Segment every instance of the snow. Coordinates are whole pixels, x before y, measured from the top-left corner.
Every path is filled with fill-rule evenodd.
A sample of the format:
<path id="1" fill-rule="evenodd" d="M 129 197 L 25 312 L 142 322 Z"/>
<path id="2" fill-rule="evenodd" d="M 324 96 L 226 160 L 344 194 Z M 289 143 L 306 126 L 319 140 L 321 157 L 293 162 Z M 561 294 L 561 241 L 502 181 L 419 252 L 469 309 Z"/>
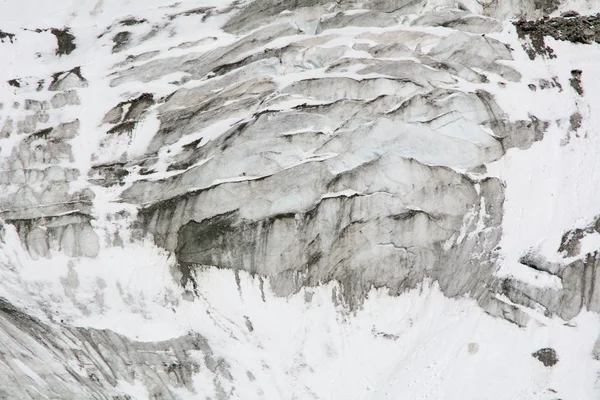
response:
<path id="1" fill-rule="evenodd" d="M 562 320 L 536 317 L 540 322 L 523 329 L 506 321 L 489 316 L 471 299 L 447 299 L 431 281 L 399 297 L 389 296 L 385 290 L 372 290 L 362 308 L 353 314 L 332 300 L 340 289 L 336 284 L 304 289 L 290 298 L 276 297 L 269 289 L 268 281 L 262 286 L 258 278 L 240 272 L 238 285 L 233 271 L 205 268 L 197 276 L 197 299 L 183 300 L 183 289 L 173 282 L 168 270 L 174 260 L 147 241 L 142 246 L 105 250 L 98 260 L 79 260 L 76 272 L 56 253 L 40 271 L 40 262 L 27 261 L 24 253 L 18 258 L 25 263 L 18 272 L 20 290 L 28 290 L 25 296 L 6 292 L 9 279 L 3 278 L 5 284 L 0 295 L 34 310 L 36 302 L 45 302 L 50 307 L 49 314 L 60 311 L 60 318 L 71 314 L 70 324 L 111 330 L 140 341 L 161 341 L 196 331 L 205 337 L 218 354 L 230 362 L 240 398 L 279 399 L 288 395 L 306 399 L 312 392 L 323 399 L 393 399 L 400 395 L 412 399 L 549 399 L 554 389 L 565 399 L 593 398 L 598 388 L 594 386 L 600 367 L 589 355 L 594 345 L 600 322 L 595 314 L 584 312 L 567 326 Z M 544 347 L 554 347 L 560 360 L 551 370 L 530 355 Z M 183 399 L 205 398 L 212 390 L 202 372 L 195 378 L 197 394 L 178 390 Z M 119 387 L 136 399 L 149 398 L 141 385 L 121 381 Z M 240 379 L 248 370 L 256 377 L 255 381 Z M 248 330 L 246 320 L 251 322 L 253 331 Z"/>
<path id="2" fill-rule="evenodd" d="M 559 318 L 546 318 L 521 306 L 535 321 L 525 328 L 489 316 L 471 298 L 446 299 L 435 283 L 426 281 L 418 288 L 395 298 L 381 289 L 372 289 L 362 308 L 352 314 L 335 300 L 341 288 L 333 283 L 303 290 L 288 298 L 277 297 L 255 276 L 207 267 L 196 275 L 198 297 L 192 297 L 173 279 L 174 256 L 154 246 L 149 238 L 123 247 L 103 247 L 97 259 L 71 259 L 55 251 L 50 259 L 34 261 L 22 248 L 14 228 L 6 227 L 5 242 L 0 252 L 0 295 L 45 322 L 108 329 L 142 342 L 164 341 L 196 331 L 207 339 L 217 355 L 229 360 L 239 399 L 319 398 L 324 399 L 551 399 L 596 399 L 599 363 L 590 357 L 600 326 L 598 316 L 585 310 L 567 326 Z M 600 123 L 600 94 L 599 45 L 580 47 L 547 39 L 559 57 L 554 60 L 528 60 L 509 22 L 502 33 L 490 34 L 513 46 L 515 61 L 503 63 L 514 67 L 523 75 L 522 81 L 497 88 L 498 76 L 488 86 L 511 120 L 528 119 L 528 113 L 553 121 L 544 138 L 527 150 L 510 149 L 504 157 L 487 165 L 487 176 L 498 177 L 506 184 L 499 276 L 509 276 L 539 287 L 561 289 L 559 277 L 520 265 L 519 258 L 532 250 L 550 261 L 566 262 L 557 251 L 562 235 L 574 227 L 586 226 L 600 214 L 599 136 L 594 133 Z M 132 15 L 156 22 L 162 19 L 167 1 L 153 0 L 144 2 L 107 0 L 81 2 L 64 0 L 60 8 L 41 0 L 28 0 L 20 8 L 3 6 L 3 30 L 72 26 L 78 48 L 69 58 L 61 59 L 48 50 L 55 48 L 54 36 L 19 30 L 18 46 L 0 46 L 0 67 L 5 77 L 46 76 L 84 64 L 89 86 L 78 90 L 83 106 L 62 109 L 59 122 L 81 120 L 81 134 L 71 142 L 80 179 L 71 185 L 72 190 L 88 187 L 87 174 L 105 130 L 99 128 L 108 104 L 115 104 L 132 94 L 151 91 L 163 96 L 175 89 L 170 82 L 183 76 L 177 72 L 148 83 L 131 82 L 112 89 L 107 72 L 128 53 L 111 55 L 108 39 L 98 47 L 96 36 L 121 17 Z M 434 165 L 447 164 L 459 169 L 472 166 L 474 159 L 455 138 L 480 146 L 490 143 L 489 132 L 470 124 L 460 125 L 448 114 L 448 124 L 438 131 L 453 145 L 440 146 L 432 156 L 433 143 L 441 143 L 438 136 L 416 130 L 401 153 Z M 198 148 L 219 137 L 241 119 L 225 119 L 159 150 L 156 173 L 144 178 L 156 181 L 182 172 L 165 172 L 170 161 L 188 144 L 201 138 Z M 134 206 L 114 203 L 122 189 L 95 188 L 95 229 L 110 236 L 118 231 L 128 242 L 130 219 L 109 223 L 105 216 L 123 208 L 135 214 Z M 442 37 L 452 31 L 444 28 L 348 28 L 327 31 L 341 36 L 322 44 L 322 49 L 365 43 L 381 34 L 424 33 Z M 160 123 L 155 109 L 136 128 L 130 141 L 118 142 L 93 162 L 111 162 L 125 149 L 132 157 L 142 157 Z M 176 40 L 164 34 L 136 47 L 135 53 L 159 49 L 158 58 L 188 54 L 187 49 L 166 50 L 182 41 L 199 39 L 194 21 L 178 20 Z M 322 67 L 273 77 L 281 89 L 303 79 L 330 77 L 368 78 L 385 77 L 381 74 L 362 75 L 353 70 L 329 73 Z M 196 394 L 177 388 L 180 397 L 194 399 L 215 396 L 212 377 L 205 367 L 194 379 Z M 555 77 L 564 85 L 562 91 L 533 92 L 522 83 Z M 561 361 L 550 370 L 530 355 L 544 346 L 555 348 Z M 213 43 L 200 45 L 203 52 L 234 39 L 216 28 L 222 17 L 214 17 L 205 31 L 217 38 Z M 139 400 L 150 397 L 142 382 L 119 381 L 118 389 Z M 582 69 L 585 95 L 582 99 L 568 85 L 571 69 Z M 299 155 L 299 161 L 285 168 L 334 158 L 338 153 L 314 154 L 314 150 Z M 567 120 L 575 110 L 583 113 L 583 127 L 566 137 Z M 284 109 L 301 104 L 323 104 L 313 99 L 291 98 L 264 109 Z M 582 241 L 581 256 L 600 247 L 600 234 L 588 234 Z M 11 361 L 38 386 L 46 385 L 43 379 L 17 358 Z M 388 137 L 400 124 L 380 120 L 376 134 Z M 306 39 L 307 35 L 294 35 L 264 45 L 267 49 Z M 269 206 L 274 210 L 285 210 L 299 198 L 282 197 Z M 259 178 L 246 176 L 217 179 L 210 186 Z M 478 86 L 449 80 L 440 86 L 474 90 Z M 14 137 L 0 140 L 4 158 L 16 143 Z M 568 3 L 578 9 L 600 9 L 589 0 Z M 198 6 L 190 0 L 176 4 L 173 13 Z M 371 57 L 363 51 L 347 50 L 346 58 Z M 325 194 L 323 198 L 356 195 L 353 190 Z M 40 96 L 33 91 L 13 96 L 20 101 Z M 229 2 L 212 0 L 204 3 L 224 8 Z M 17 115 L 5 105 L 0 115 Z M 189 166 L 198 170 L 208 159 Z M 474 0 L 467 7 L 480 7 Z M 306 132 L 290 128 L 289 133 Z M 468 218 L 484 218 L 473 213 Z"/>
<path id="3" fill-rule="evenodd" d="M 120 380 L 117 385 L 117 389 L 122 391 L 133 399 L 138 400 L 149 399 L 150 395 L 148 391 L 141 381 L 135 381 L 133 384 L 123 380 Z"/>
<path id="4" fill-rule="evenodd" d="M 487 166 L 489 175 L 499 177 L 506 184 L 502 239 L 500 244 L 504 262 L 498 274 L 502 276 L 512 275 L 524 281 L 539 285 L 543 275 L 517 263 L 520 257 L 532 251 L 551 261 L 562 262 L 561 256 L 558 251 L 562 235 L 575 227 L 586 226 L 593 222 L 600 213 L 600 193 L 596 188 L 600 187 L 600 159 L 597 155 L 597 150 L 600 146 L 600 137 L 595 132 L 600 124 L 600 115 L 591 111 L 600 108 L 600 94 L 594 89 L 600 85 L 600 73 L 593 62 L 600 57 L 600 46 L 595 45 L 583 47 L 546 38 L 547 42 L 555 51 L 557 58 L 549 60 L 538 58 L 534 61 L 530 61 L 513 35 L 514 63 L 523 75 L 523 83 L 537 79 L 551 79 L 550 75 L 555 74 L 563 85 L 562 91 L 551 89 L 548 93 L 532 92 L 523 84 L 507 84 L 507 89 L 499 89 L 494 93 L 501 107 L 510 111 L 509 116 L 514 119 L 525 118 L 527 111 L 541 119 L 554 121 L 547 130 L 542 141 L 535 143 L 527 150 L 510 149 L 503 158 Z M 568 83 L 573 69 L 583 69 L 584 97 L 579 97 Z M 578 131 L 567 134 L 570 115 L 577 111 L 582 112 L 584 122 Z M 542 285 L 549 283 L 545 278 Z M 577 46 L 577 51 L 573 51 L 573 46 Z"/>

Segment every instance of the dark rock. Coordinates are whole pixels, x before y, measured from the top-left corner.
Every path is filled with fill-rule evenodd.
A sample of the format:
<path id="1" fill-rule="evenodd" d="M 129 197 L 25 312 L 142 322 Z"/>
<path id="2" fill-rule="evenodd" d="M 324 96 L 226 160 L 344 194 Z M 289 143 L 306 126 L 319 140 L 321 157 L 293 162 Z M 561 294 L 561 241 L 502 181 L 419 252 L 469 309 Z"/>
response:
<path id="1" fill-rule="evenodd" d="M 579 255 L 581 247 L 581 240 L 587 235 L 596 232 L 600 229 L 600 217 L 594 223 L 584 228 L 578 228 L 565 232 L 561 240 L 561 243 L 558 249 L 558 253 L 564 253 L 564 257 L 573 257 Z"/>
<path id="2" fill-rule="evenodd" d="M 571 131 L 577 131 L 581 126 L 582 120 L 583 118 L 581 113 L 577 112 L 576 112 L 571 115 L 569 120 L 570 124 L 569 129 Z"/>
<path id="3" fill-rule="evenodd" d="M 571 10 L 569 11 L 563 12 L 561 15 L 561 17 L 566 18 L 577 17 L 580 15 L 577 11 Z"/>
<path id="4" fill-rule="evenodd" d="M 582 78 L 582 71 L 580 70 L 572 70 L 571 73 L 572 78 L 570 80 L 570 84 L 573 89 L 581 96 L 583 96 L 584 92 L 582 85 L 581 76 Z"/>
<path id="5" fill-rule="evenodd" d="M 123 123 L 128 122 L 134 122 L 139 121 L 145 111 L 155 103 L 154 96 L 150 93 L 142 93 L 141 95 L 133 99 L 121 102 L 108 111 L 101 122 L 108 124 L 115 124 L 121 122 Z M 127 114 L 122 115 L 127 105 Z"/>
<path id="6" fill-rule="evenodd" d="M 126 26 L 131 26 L 140 24 L 148 22 L 146 19 L 140 19 L 133 17 L 129 17 L 131 18 L 122 19 L 124 20 L 119 21 L 119 24 Z"/>
<path id="7" fill-rule="evenodd" d="M 537 359 L 545 365 L 543 366 L 551 367 L 558 363 L 559 359 L 557 357 L 556 351 L 551 348 L 544 348 L 539 350 L 532 354 L 533 357 Z"/>
<path id="8" fill-rule="evenodd" d="M 90 177 L 89 181 L 94 184 L 105 187 L 124 184 L 123 180 L 130 174 L 125 168 L 125 163 L 112 163 L 114 164 L 94 165 L 89 173 Z"/>
<path id="9" fill-rule="evenodd" d="M 114 53 L 121 51 L 128 44 L 131 39 L 132 35 L 132 33 L 128 31 L 123 31 L 118 33 L 114 36 L 112 40 L 114 44 L 112 50 L 113 54 Z"/>
<path id="10" fill-rule="evenodd" d="M 80 65 L 68 71 L 57 72 L 52 75 L 52 81 L 49 86 L 48 91 L 61 91 L 73 88 L 79 88 L 87 86 L 87 81 L 82 75 Z"/>
<path id="11" fill-rule="evenodd" d="M 18 79 L 13 79 L 8 81 L 8 84 L 11 86 L 19 88 L 21 87 L 21 85 Z"/>
<path id="12" fill-rule="evenodd" d="M 111 135 L 118 134 L 126 133 L 130 135 L 131 135 L 137 124 L 137 121 L 129 121 L 118 124 L 106 132 Z"/>
<path id="13" fill-rule="evenodd" d="M 74 45 L 75 36 L 71 34 L 70 30 L 69 28 L 59 29 L 53 28 L 49 31 L 56 37 L 58 43 L 58 47 L 56 51 L 56 55 L 62 56 L 63 55 L 68 55 L 77 48 L 75 44 Z"/>
<path id="14" fill-rule="evenodd" d="M 9 43 L 14 43 L 14 40 L 15 34 L 4 32 L 0 30 L 0 42 L 4 43 L 7 39 L 11 42 Z"/>

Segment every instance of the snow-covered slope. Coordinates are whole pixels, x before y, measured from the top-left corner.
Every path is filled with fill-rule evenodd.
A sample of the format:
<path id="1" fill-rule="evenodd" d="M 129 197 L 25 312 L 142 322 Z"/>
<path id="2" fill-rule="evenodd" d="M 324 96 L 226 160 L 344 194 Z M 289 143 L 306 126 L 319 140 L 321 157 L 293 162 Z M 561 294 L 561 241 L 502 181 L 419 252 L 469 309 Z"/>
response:
<path id="1" fill-rule="evenodd" d="M 26 0 L 24 4 L 0 3 L 0 218 L 0 398 L 113 399 L 592 399 L 600 397 L 600 272 L 600 176 L 596 173 L 600 98 L 594 90 L 600 83 L 600 28 L 596 28 L 598 6 L 591 1 L 517 0 L 502 2 L 377 0 L 337 2 L 322 0 L 288 1 L 59 1 Z"/>

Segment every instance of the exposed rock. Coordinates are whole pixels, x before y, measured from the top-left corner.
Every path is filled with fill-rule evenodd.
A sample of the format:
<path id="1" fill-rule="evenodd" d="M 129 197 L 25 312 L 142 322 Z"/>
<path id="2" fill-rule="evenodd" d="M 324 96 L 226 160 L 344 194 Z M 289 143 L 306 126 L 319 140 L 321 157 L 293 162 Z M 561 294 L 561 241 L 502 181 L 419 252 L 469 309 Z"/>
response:
<path id="1" fill-rule="evenodd" d="M 571 73 L 572 77 L 570 80 L 570 84 L 573 89 L 582 97 L 584 93 L 581 80 L 582 72 L 581 70 L 572 70 Z"/>
<path id="2" fill-rule="evenodd" d="M 119 51 L 123 50 L 126 45 L 127 47 L 127 45 L 131 39 L 132 35 L 132 33 L 128 31 L 124 31 L 117 33 L 112 39 L 114 44 L 112 49 L 113 53 L 119 52 Z"/>
<path id="3" fill-rule="evenodd" d="M 48 89 L 50 91 L 64 91 L 69 89 L 87 87 L 87 83 L 86 79 L 82 76 L 81 71 L 81 67 L 76 67 L 68 71 L 58 72 L 52 75 L 52 81 Z"/>
<path id="4" fill-rule="evenodd" d="M 60 29 L 53 28 L 49 31 L 56 37 L 58 43 L 58 47 L 56 51 L 56 55 L 62 56 L 63 55 L 68 55 L 73 52 L 76 48 L 75 42 L 75 36 L 71 34 L 70 28 Z"/>
<path id="5" fill-rule="evenodd" d="M 119 24 L 126 26 L 131 26 L 141 24 L 148 22 L 147 20 L 142 18 L 140 19 L 139 19 L 135 17 L 130 17 L 119 21 Z"/>
<path id="6" fill-rule="evenodd" d="M 1 43 L 5 43 L 5 39 L 6 40 L 10 41 L 12 44 L 15 37 L 15 34 L 4 32 L 0 30 L 0 41 Z"/>
<path id="7" fill-rule="evenodd" d="M 557 355 L 555 350 L 551 348 L 543 348 L 532 354 L 533 357 L 537 359 L 545 365 L 543 366 L 551 367 L 558 363 Z"/>
<path id="8" fill-rule="evenodd" d="M 142 93 L 139 97 L 126 101 L 120 103 L 109 111 L 105 116 L 102 123 L 116 124 L 122 122 L 137 121 L 146 110 L 155 103 L 153 95 L 149 93 Z"/>
<path id="9" fill-rule="evenodd" d="M 101 165 L 94 166 L 90 172 L 90 177 L 89 181 L 93 183 L 101 186 L 108 187 L 115 185 L 124 185 L 124 178 L 128 176 L 129 172 L 124 168 L 125 164 L 123 163 L 113 163 L 115 164 Z"/>
<path id="10" fill-rule="evenodd" d="M 569 41 L 575 43 L 589 44 L 600 41 L 600 14 L 593 16 L 586 16 L 545 18 L 534 21 L 520 20 L 515 23 L 519 37 L 523 39 L 528 39 L 530 43 L 524 42 L 523 46 L 531 59 L 534 60 L 537 54 L 552 58 L 556 57 L 552 48 L 546 45 L 543 37 L 550 36 L 557 40 Z"/>

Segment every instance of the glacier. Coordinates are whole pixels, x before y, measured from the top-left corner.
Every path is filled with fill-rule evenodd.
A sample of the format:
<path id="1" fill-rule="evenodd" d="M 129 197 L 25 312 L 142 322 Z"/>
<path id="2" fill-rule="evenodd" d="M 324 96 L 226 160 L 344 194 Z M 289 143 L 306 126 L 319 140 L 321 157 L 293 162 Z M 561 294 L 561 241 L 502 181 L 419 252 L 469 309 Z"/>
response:
<path id="1" fill-rule="evenodd" d="M 600 5 L 591 0 L 346 0 L 147 0 L 58 0 L 0 3 L 0 399 L 594 399 L 600 397 L 600 160 L 599 115 Z"/>

